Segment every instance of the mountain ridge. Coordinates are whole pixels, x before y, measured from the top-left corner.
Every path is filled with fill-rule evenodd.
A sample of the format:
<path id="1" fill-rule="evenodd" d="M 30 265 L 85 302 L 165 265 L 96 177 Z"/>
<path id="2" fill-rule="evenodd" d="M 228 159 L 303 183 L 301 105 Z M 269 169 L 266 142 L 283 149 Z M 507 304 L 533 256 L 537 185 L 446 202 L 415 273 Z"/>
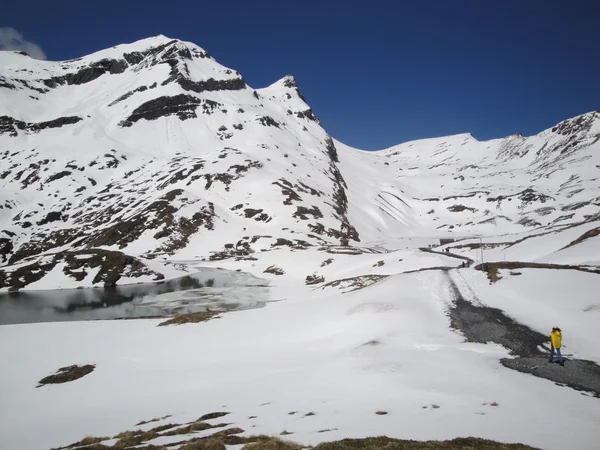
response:
<path id="1" fill-rule="evenodd" d="M 186 271 L 175 261 L 235 259 L 250 262 L 263 252 L 334 245 L 361 247 L 402 236 L 427 236 L 513 233 L 580 221 L 596 220 L 600 203 L 598 142 L 600 138 L 600 114 L 594 111 L 562 122 L 529 138 L 516 135 L 484 142 L 465 134 L 409 142 L 374 152 L 359 151 L 331 138 L 304 98 L 294 77 L 289 74 L 264 89 L 251 89 L 237 71 L 222 66 L 195 44 L 157 37 L 115 47 L 67 62 L 42 62 L 8 52 L 0 74 L 0 231 L 0 290 L 28 288 L 55 270 L 70 277 L 78 285 L 114 284 L 171 277 Z"/>

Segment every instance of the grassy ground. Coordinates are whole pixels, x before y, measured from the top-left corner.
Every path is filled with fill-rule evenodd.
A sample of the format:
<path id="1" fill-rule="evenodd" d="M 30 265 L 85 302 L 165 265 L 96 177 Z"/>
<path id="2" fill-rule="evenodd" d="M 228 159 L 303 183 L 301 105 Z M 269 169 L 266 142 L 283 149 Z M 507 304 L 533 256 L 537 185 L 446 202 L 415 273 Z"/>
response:
<path id="1" fill-rule="evenodd" d="M 347 439 L 322 443 L 315 447 L 302 445 L 275 437 L 266 436 L 241 437 L 230 434 L 221 434 L 204 438 L 192 439 L 187 442 L 179 442 L 166 446 L 156 446 L 152 445 L 136 446 L 137 439 L 133 438 L 127 441 L 122 439 L 112 447 L 102 445 L 97 438 L 88 438 L 63 449 L 86 450 L 127 449 L 134 448 L 144 450 L 168 450 L 176 445 L 180 445 L 179 450 L 226 450 L 226 445 L 243 445 L 242 450 L 299 450 L 303 449 L 312 450 L 539 450 L 522 444 L 509 444 L 477 438 L 458 438 L 446 441 L 419 441 L 395 439 L 383 436 L 358 439 Z"/>
<path id="2" fill-rule="evenodd" d="M 459 438 L 448 441 L 420 441 L 393 439 L 384 436 L 359 439 L 350 439 L 321 443 L 315 447 L 302 445 L 276 437 L 262 435 L 246 437 L 239 435 L 245 432 L 239 428 L 232 428 L 230 423 L 211 424 L 205 421 L 226 416 L 230 413 L 217 412 L 207 414 L 192 422 L 181 424 L 164 424 L 148 430 L 136 429 L 122 432 L 113 437 L 87 437 L 71 445 L 53 450 L 104 450 L 108 449 L 121 450 L 129 449 L 150 450 L 212 450 L 226 450 L 226 446 L 235 445 L 243 445 L 242 450 L 299 450 L 303 449 L 318 450 L 416 450 L 420 449 L 429 450 L 537 450 L 531 447 L 520 444 L 505 444 L 477 438 Z M 184 441 L 175 439 L 171 443 L 161 446 L 152 445 L 151 441 L 159 437 L 185 435 Z M 200 437 L 190 437 L 194 432 L 215 429 L 212 435 Z M 111 446 L 102 443 L 110 439 L 118 440 Z M 279 435 L 284 436 L 294 434 L 285 430 Z M 162 419 L 153 419 L 142 423 L 149 423 Z"/>
<path id="3" fill-rule="evenodd" d="M 196 323 L 208 321 L 222 313 L 206 311 L 202 312 L 190 313 L 177 315 L 164 322 L 162 322 L 157 326 L 178 325 L 188 323 Z"/>
<path id="4" fill-rule="evenodd" d="M 352 450 L 356 449 L 373 450 L 521 450 L 534 449 L 532 447 L 521 444 L 504 444 L 493 441 L 476 438 L 459 438 L 447 441 L 418 441 L 394 439 L 383 436 L 384 437 L 374 437 L 362 439 L 349 439 L 319 444 L 314 450 Z"/>
<path id="5" fill-rule="evenodd" d="M 475 266 L 475 270 L 482 270 L 486 272 L 489 280 L 493 283 L 501 279 L 499 272 L 500 269 L 507 269 L 512 270 L 526 268 L 546 269 L 563 270 L 575 270 L 589 273 L 600 274 L 600 269 L 590 267 L 542 263 L 515 261 L 498 261 L 496 262 L 488 262 Z"/>

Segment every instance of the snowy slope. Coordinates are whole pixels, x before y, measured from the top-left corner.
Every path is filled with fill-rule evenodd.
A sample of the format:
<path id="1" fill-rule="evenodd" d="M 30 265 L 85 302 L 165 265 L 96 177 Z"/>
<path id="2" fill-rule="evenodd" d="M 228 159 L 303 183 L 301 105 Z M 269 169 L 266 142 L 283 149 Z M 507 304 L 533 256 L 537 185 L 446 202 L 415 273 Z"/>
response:
<path id="1" fill-rule="evenodd" d="M 358 238 L 345 219 L 344 182 L 337 168 L 335 147 L 298 91 L 292 76 L 259 91 L 249 88 L 238 73 L 222 67 L 196 45 L 157 37 L 103 51 L 75 61 L 59 63 L 35 61 L 21 54 L 3 52 L 0 127 L 2 196 L 3 262 L 11 265 L 47 251 L 76 271 L 80 268 L 69 262 L 73 249 L 89 252 L 99 248 L 143 258 L 169 257 L 186 258 L 207 257 L 216 254 L 243 256 L 257 249 L 290 243 L 309 239 L 314 243 Z M 2 284 L 24 285 L 11 280 Z"/>
<path id="2" fill-rule="evenodd" d="M 506 442 L 521 442 L 544 449 L 593 449 L 597 441 L 600 416 L 600 400 L 501 366 L 497 359 L 508 356 L 507 350 L 496 344 L 469 343 L 451 328 L 446 310 L 453 301 L 441 272 L 428 271 L 391 277 L 366 289 L 342 295 L 331 289 L 310 294 L 289 288 L 289 301 L 273 303 L 266 308 L 237 312 L 206 323 L 157 328 L 157 320 L 74 322 L 0 326 L 0 356 L 11 363 L 0 366 L 0 414 L 0 445 L 7 448 L 46 449 L 70 444 L 88 436 L 111 436 L 134 428 L 139 421 L 173 415 L 150 426 L 191 421 L 216 410 L 230 412 L 222 421 L 245 430 L 245 435 L 293 433 L 285 438 L 306 444 L 342 438 L 385 435 L 408 439 L 448 439 L 460 436 L 479 436 Z M 542 326 L 568 311 L 561 305 L 561 294 L 549 290 L 544 302 L 535 302 L 535 292 L 525 291 L 509 305 L 512 313 L 532 319 L 532 310 Z M 96 363 L 96 371 L 76 382 L 34 388 L 38 381 L 58 368 L 76 363 Z M 585 345 L 598 356 L 597 338 L 587 326 L 564 337 L 569 353 Z M 473 270 L 474 285 L 481 294 L 485 288 L 485 275 Z M 198 433 L 173 437 L 171 443 L 203 435 Z M 148 444 L 165 444 L 167 437 L 159 437 Z M 561 426 L 551 426 L 559 411 Z M 487 301 L 500 301 L 500 296 L 483 297 Z"/>
<path id="3" fill-rule="evenodd" d="M 600 362 L 597 334 L 600 249 L 600 113 L 592 112 L 563 122 L 538 134 L 480 142 L 467 134 L 410 142 L 376 152 L 363 152 L 331 139 L 289 75 L 265 89 L 251 89 L 237 71 L 223 67 L 197 45 L 159 36 L 64 62 L 37 61 L 16 52 L 0 52 L 0 291 L 112 285 L 173 278 L 185 273 L 222 268 L 247 273 L 270 293 L 265 308 L 228 313 L 210 322 L 158 328 L 155 320 L 27 324 L 0 326 L 0 447 L 42 449 L 70 444 L 88 435 L 113 436 L 143 420 L 173 415 L 161 422 L 183 423 L 214 411 L 229 411 L 226 421 L 250 434 L 292 432 L 291 439 L 306 444 L 353 436 L 387 435 L 414 440 L 477 436 L 553 449 L 591 449 L 599 442 L 600 402 L 589 395 L 502 366 L 498 359 L 516 356 L 497 343 L 470 343 L 449 316 L 457 301 L 452 282 L 473 305 L 494 307 L 543 336 L 557 323 L 563 328 L 567 356 Z M 35 389 L 38 380 L 62 366 L 95 363 L 95 372 L 75 382 Z M 480 262 L 514 262 L 517 272 L 501 266 L 493 283 L 484 271 L 455 269 L 467 258 Z M 184 438 L 160 436 L 149 444 L 161 445 Z M 172 302 L 176 293 L 150 300 Z"/>
<path id="4" fill-rule="evenodd" d="M 374 247 L 397 238 L 496 235 L 597 219 L 600 202 L 600 113 L 589 113 L 527 138 L 518 135 L 481 143 L 468 134 L 411 142 L 378 152 L 356 151 L 330 138 L 306 102 L 291 75 L 259 91 L 249 87 L 238 72 L 221 66 L 205 51 L 194 44 L 158 36 L 65 62 L 38 61 L 17 52 L 0 53 L 0 265 L 0 289 L 23 289 L 53 270 L 61 271 L 77 285 L 86 286 L 173 277 L 173 267 L 164 267 L 169 260 L 247 257 L 254 253 L 289 246 L 346 244 Z"/>

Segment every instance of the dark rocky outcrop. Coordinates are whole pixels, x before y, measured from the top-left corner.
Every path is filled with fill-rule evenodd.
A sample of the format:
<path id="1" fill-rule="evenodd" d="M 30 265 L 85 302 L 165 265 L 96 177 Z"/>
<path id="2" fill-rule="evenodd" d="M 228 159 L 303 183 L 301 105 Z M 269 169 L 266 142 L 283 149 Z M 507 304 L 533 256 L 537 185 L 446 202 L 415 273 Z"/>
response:
<path id="1" fill-rule="evenodd" d="M 4 263 L 8 261 L 9 257 L 9 255 L 12 253 L 14 246 L 11 238 L 0 237 L 0 254 L 1 262 Z"/>
<path id="2" fill-rule="evenodd" d="M 34 234 L 28 241 L 18 246 L 9 260 L 9 264 L 13 264 L 32 256 L 38 255 L 51 249 L 63 246 L 72 242 L 81 237 L 83 233 L 81 229 L 73 228 L 67 228 L 48 232 L 42 231 Z M 29 222 L 24 222 L 20 225 L 24 228 L 28 228 L 33 225 Z"/>
<path id="3" fill-rule="evenodd" d="M 67 251 L 54 254 L 47 258 L 21 265 L 15 269 L 8 271 L 0 269 L 0 288 L 8 287 L 10 291 L 18 291 L 29 284 L 41 279 L 59 263 L 64 263 L 63 272 L 76 280 L 80 281 L 88 275 L 86 269 L 97 269 L 92 284 L 102 284 L 106 287 L 114 287 L 122 276 L 126 276 L 130 278 L 136 278 L 142 276 L 153 276 L 156 281 L 163 279 L 164 275 L 150 269 L 138 259 L 120 252 L 97 249 L 87 249 L 89 250 Z"/>
<path id="4" fill-rule="evenodd" d="M 321 124 L 319 120 L 311 109 L 310 108 L 308 109 L 303 111 L 299 111 L 295 113 L 298 118 L 304 118 L 315 122 L 319 124 Z"/>
<path id="5" fill-rule="evenodd" d="M 138 65 L 146 59 L 150 65 L 154 65 L 164 63 L 170 60 L 182 59 L 183 60 L 190 60 L 194 58 L 210 58 L 208 52 L 194 48 L 190 49 L 179 41 L 177 40 L 172 40 L 163 44 L 152 47 L 140 52 L 139 51 L 124 53 L 123 58 L 131 65 Z"/>
<path id="6" fill-rule="evenodd" d="M 185 90 L 200 93 L 207 91 L 221 91 L 226 90 L 230 91 L 241 90 L 245 88 L 246 84 L 243 78 L 238 78 L 223 80 L 216 80 L 211 78 L 207 80 L 195 82 L 188 79 L 183 76 L 179 76 L 175 81 Z M 161 84 L 164 85 L 173 80 L 167 80 Z"/>
<path id="7" fill-rule="evenodd" d="M 291 205 L 293 201 L 301 201 L 302 199 L 298 193 L 293 189 L 293 185 L 282 177 L 279 181 L 271 183 L 280 187 L 282 194 L 287 197 L 283 202 L 284 205 Z"/>
<path id="8" fill-rule="evenodd" d="M 124 60 L 104 59 L 103 60 L 91 62 L 88 66 L 81 69 L 76 72 L 70 73 L 62 76 L 41 80 L 44 84 L 50 88 L 54 88 L 57 85 L 78 85 L 85 84 L 94 80 L 105 74 L 119 74 L 124 72 L 128 66 L 127 62 Z"/>
<path id="9" fill-rule="evenodd" d="M 71 172 L 69 171 L 62 171 L 52 175 L 45 180 L 44 183 L 50 183 L 59 179 L 63 178 L 63 177 L 71 175 Z"/>
<path id="10" fill-rule="evenodd" d="M 340 229 L 338 230 L 331 228 L 328 231 L 328 235 L 339 239 L 343 245 L 347 245 L 350 240 L 360 241 L 359 235 L 355 228 L 349 222 L 347 215 L 348 201 L 346 193 L 347 185 L 336 163 L 339 162 L 337 150 L 331 138 L 327 136 L 326 143 L 327 153 L 330 159 L 329 170 L 330 178 L 333 183 L 333 193 L 332 197 L 334 201 L 333 207 L 335 212 L 336 217 L 340 222 Z"/>
<path id="11" fill-rule="evenodd" d="M 202 100 L 190 95 L 182 94 L 174 96 L 165 96 L 154 99 L 144 103 L 135 109 L 129 117 L 119 124 L 123 127 L 130 127 L 136 122 L 142 119 L 149 120 L 154 120 L 164 116 L 177 115 L 179 119 L 184 120 L 197 117 L 195 112 L 197 108 L 202 102 Z"/>
<path id="12" fill-rule="evenodd" d="M 189 240 L 190 236 L 198 232 L 201 227 L 212 230 L 214 226 L 214 205 L 210 202 L 205 206 L 200 207 L 189 217 L 177 217 L 178 209 L 171 204 L 174 198 L 181 196 L 183 192 L 180 188 L 164 195 L 128 219 L 113 222 L 107 227 L 96 229 L 79 243 L 92 248 L 115 245 L 122 249 L 139 238 L 146 230 L 155 230 L 154 239 L 164 239 L 157 248 L 145 256 L 152 257 L 158 254 L 172 254 L 175 250 L 185 247 Z M 109 208 L 92 216 L 84 216 L 77 219 L 77 221 L 100 226 L 106 218 L 114 214 Z"/>
<path id="13" fill-rule="evenodd" d="M 263 273 L 267 273 L 275 275 L 284 275 L 285 273 L 286 272 L 282 269 L 274 265 L 271 265 L 271 266 L 264 270 Z"/>
<path id="14" fill-rule="evenodd" d="M 284 78 L 283 83 L 283 85 L 288 88 L 293 89 L 298 97 L 303 101 L 307 103 L 306 99 L 300 91 L 298 87 L 297 82 L 294 76 L 290 75 L 288 75 Z"/>
<path id="15" fill-rule="evenodd" d="M 18 130 L 29 132 L 38 132 L 45 129 L 52 128 L 58 128 L 70 124 L 74 124 L 84 119 L 80 117 L 76 116 L 61 117 L 50 121 L 35 123 L 27 123 L 8 116 L 0 116 L 0 134 L 7 134 L 12 137 L 16 137 L 18 134 Z"/>
<path id="16" fill-rule="evenodd" d="M 262 213 L 263 209 L 255 209 L 247 208 L 244 210 L 244 214 L 246 218 L 251 218 L 257 215 L 258 214 Z"/>
<path id="17" fill-rule="evenodd" d="M 308 208 L 303 206 L 297 206 L 297 211 L 293 215 L 294 218 L 298 218 L 302 220 L 308 220 L 308 215 L 312 215 L 314 219 L 323 218 L 323 215 L 318 207 L 312 205 L 312 208 Z"/>
<path id="18" fill-rule="evenodd" d="M 58 211 L 52 211 L 47 214 L 43 219 L 37 222 L 37 225 L 40 226 L 45 225 L 52 222 L 65 220 L 65 216 L 63 216 L 62 212 Z"/>
<path id="19" fill-rule="evenodd" d="M 552 128 L 552 132 L 557 134 L 566 136 L 576 134 L 582 132 L 586 132 L 590 130 L 595 120 L 600 117 L 600 112 L 593 112 L 593 113 L 582 115 L 578 117 L 566 120 L 560 123 Z"/>
<path id="20" fill-rule="evenodd" d="M 457 212 L 468 211 L 472 213 L 478 212 L 476 208 L 468 207 L 461 205 L 456 204 L 458 205 L 453 205 L 447 208 L 448 210 L 452 212 Z"/>
<path id="21" fill-rule="evenodd" d="M 322 283 L 325 281 L 325 277 L 315 274 L 313 275 L 308 275 L 305 280 L 305 284 L 308 285 L 314 285 Z"/>
<path id="22" fill-rule="evenodd" d="M 325 141 L 327 153 L 330 159 L 333 163 L 338 163 L 339 161 L 337 150 L 334 143 L 332 139 L 328 136 Z"/>
<path id="23" fill-rule="evenodd" d="M 16 90 L 17 88 L 14 84 L 10 84 L 5 77 L 0 77 L 0 88 L 5 88 L 13 90 Z"/>
<path id="24" fill-rule="evenodd" d="M 129 64 L 134 65 L 138 64 L 148 57 L 156 56 L 163 51 L 168 47 L 179 42 L 176 40 L 172 40 L 168 42 L 148 49 L 148 50 L 141 52 L 134 52 L 124 53 L 123 56 L 124 58 Z"/>
<path id="25" fill-rule="evenodd" d="M 83 365 L 84 366 L 74 365 L 60 368 L 56 373 L 50 375 L 45 377 L 40 380 L 37 387 L 39 387 L 48 384 L 57 384 L 64 383 L 76 380 L 90 373 L 95 369 L 95 365 L 91 364 Z"/>
<path id="26" fill-rule="evenodd" d="M 149 89 L 148 88 L 147 86 L 141 86 L 120 96 L 120 97 L 115 100 L 108 105 L 110 107 L 124 100 L 125 100 L 133 95 L 138 92 L 143 92 Z"/>
<path id="27" fill-rule="evenodd" d="M 487 198 L 487 202 L 500 202 L 507 199 L 510 200 L 515 197 L 519 199 L 524 204 L 529 204 L 535 202 L 545 203 L 545 202 L 550 200 L 554 200 L 554 198 L 550 196 L 541 193 L 535 192 L 533 189 L 529 188 L 518 193 L 510 195 L 502 195 L 495 197 L 491 197 Z"/>
<path id="28" fill-rule="evenodd" d="M 278 128 L 280 127 L 280 124 L 271 117 L 269 116 L 262 116 L 257 119 L 261 125 L 266 126 L 272 126 Z"/>

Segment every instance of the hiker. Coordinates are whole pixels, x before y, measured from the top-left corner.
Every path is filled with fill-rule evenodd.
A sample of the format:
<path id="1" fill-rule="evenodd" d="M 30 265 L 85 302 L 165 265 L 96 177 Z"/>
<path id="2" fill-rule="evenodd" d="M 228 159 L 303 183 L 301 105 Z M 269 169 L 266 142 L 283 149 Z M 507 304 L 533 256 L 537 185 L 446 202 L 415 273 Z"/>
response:
<path id="1" fill-rule="evenodd" d="M 561 366 L 564 366 L 564 361 L 561 353 L 562 335 L 561 331 L 559 327 L 554 327 L 551 332 L 550 338 L 551 340 L 551 351 L 549 359 L 549 362 L 552 363 L 555 350 L 558 356 L 558 360 Z"/>

